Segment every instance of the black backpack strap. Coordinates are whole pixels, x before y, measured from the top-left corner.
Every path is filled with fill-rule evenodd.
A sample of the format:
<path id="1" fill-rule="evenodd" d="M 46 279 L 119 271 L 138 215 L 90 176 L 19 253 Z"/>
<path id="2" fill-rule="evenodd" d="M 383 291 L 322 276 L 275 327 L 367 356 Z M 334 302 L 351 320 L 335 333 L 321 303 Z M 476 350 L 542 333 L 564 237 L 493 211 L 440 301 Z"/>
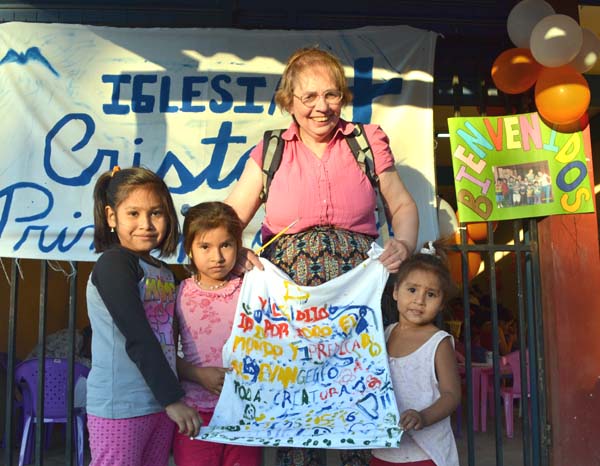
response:
<path id="1" fill-rule="evenodd" d="M 264 132 L 263 139 L 263 161 L 262 165 L 263 179 L 263 188 L 259 197 L 262 202 L 266 202 L 269 190 L 273 177 L 281 162 L 285 142 L 281 136 L 285 129 L 276 129 L 274 130 L 269 130 Z"/>
<path id="2" fill-rule="evenodd" d="M 375 191 L 377 200 L 377 216 L 382 240 L 384 244 L 389 238 L 389 229 L 386 211 L 379 188 L 379 179 L 375 172 L 373 153 L 365 133 L 362 123 L 354 123 L 354 129 L 352 133 L 345 138 L 359 166 L 363 169 L 372 186 Z"/>
<path id="3" fill-rule="evenodd" d="M 374 188 L 378 188 L 378 178 L 375 172 L 372 150 L 364 132 L 364 126 L 360 123 L 355 123 L 354 131 L 345 138 L 357 162 L 364 171 L 371 184 Z"/>

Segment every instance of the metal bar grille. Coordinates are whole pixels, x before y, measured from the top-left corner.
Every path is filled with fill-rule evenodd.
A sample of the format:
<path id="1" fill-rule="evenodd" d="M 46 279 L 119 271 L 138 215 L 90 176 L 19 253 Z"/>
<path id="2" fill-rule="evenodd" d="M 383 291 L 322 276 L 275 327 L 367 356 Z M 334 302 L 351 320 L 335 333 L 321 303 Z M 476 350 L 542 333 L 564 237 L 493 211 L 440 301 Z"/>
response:
<path id="1" fill-rule="evenodd" d="M 23 454 L 26 460 L 30 450 L 35 466 L 42 466 L 48 455 L 47 443 L 51 443 L 52 455 L 56 455 L 55 450 L 64 444 L 64 460 L 61 464 L 72 465 L 75 453 L 73 408 L 74 402 L 74 375 L 77 311 L 77 266 L 73 264 L 73 270 L 65 282 L 68 293 L 68 336 L 69 344 L 67 353 L 68 371 L 65 389 L 67 394 L 67 422 L 64 431 L 64 443 L 48 442 L 55 439 L 48 437 L 47 417 L 44 412 L 47 381 L 46 364 L 47 357 L 53 357 L 47 351 L 47 325 L 52 317 L 48 311 L 48 301 L 52 296 L 52 292 L 60 293 L 66 290 L 48 290 L 48 261 L 39 261 L 39 287 L 36 286 L 37 275 L 34 268 L 26 267 L 23 273 L 20 259 L 12 259 L 10 277 L 10 301 L 8 315 L 7 337 L 8 342 L 5 353 L 6 363 L 5 400 L 1 400 L 5 405 L 4 438 L 0 438 L 3 444 L 0 464 L 11 466 L 19 463 L 19 457 Z M 23 416 L 26 394 L 16 377 L 19 365 L 18 354 L 28 350 L 19 339 L 19 329 L 28 323 L 18 315 L 25 309 L 24 294 L 39 293 L 36 350 L 37 382 L 33 393 L 27 393 L 34 399 L 37 409 L 32 420 L 33 425 L 28 448 L 21 454 L 21 446 L 27 438 L 23 434 L 24 425 Z M 34 289 L 21 290 L 22 286 L 21 281 Z"/>
<path id="2" fill-rule="evenodd" d="M 498 301 L 498 281 L 495 256 L 499 253 L 514 257 L 515 267 L 514 284 L 517 296 L 517 315 L 519 331 L 522 391 L 520 406 L 523 421 L 522 436 L 522 465 L 527 466 L 547 465 L 549 461 L 549 447 L 546 435 L 546 405 L 543 363 L 543 332 L 541 314 L 539 259 L 537 247 L 537 224 L 535 219 L 512 220 L 513 243 L 504 244 L 495 242 L 492 222 L 487 222 L 487 239 L 485 243 L 467 244 L 466 224 L 460 223 L 460 244 L 453 247 L 462 255 L 462 283 L 469 283 L 468 253 L 479 252 L 485 264 L 489 289 L 492 334 L 493 364 L 493 397 L 491 401 L 494 407 L 495 465 L 501 466 L 505 465 L 501 388 L 503 382 L 500 364 Z M 474 413 L 473 407 L 472 352 L 473 345 L 471 338 L 473 328 L 471 318 L 470 292 L 468 286 L 463 286 L 462 298 L 464 309 L 464 335 L 467 420 L 473 419 Z M 466 87 L 479 88 L 477 109 L 480 115 L 486 115 L 488 98 L 486 77 L 476 85 L 466 86 L 457 72 L 452 79 L 452 103 L 455 116 L 461 116 L 461 105 L 463 101 L 463 91 Z M 467 422 L 467 466 L 481 464 L 475 456 L 476 438 L 472 422 Z M 524 112 L 531 103 L 525 98 L 505 98 L 506 114 Z M 526 397 L 528 380 L 530 380 L 530 398 Z"/>
<path id="3" fill-rule="evenodd" d="M 37 405 L 39 408 L 37 414 L 35 438 L 35 450 L 36 466 L 43 466 L 43 452 L 45 436 L 44 411 L 44 399 L 45 373 L 46 341 L 47 291 L 48 269 L 46 260 L 41 261 L 40 280 L 40 288 L 38 338 L 38 380 Z"/>

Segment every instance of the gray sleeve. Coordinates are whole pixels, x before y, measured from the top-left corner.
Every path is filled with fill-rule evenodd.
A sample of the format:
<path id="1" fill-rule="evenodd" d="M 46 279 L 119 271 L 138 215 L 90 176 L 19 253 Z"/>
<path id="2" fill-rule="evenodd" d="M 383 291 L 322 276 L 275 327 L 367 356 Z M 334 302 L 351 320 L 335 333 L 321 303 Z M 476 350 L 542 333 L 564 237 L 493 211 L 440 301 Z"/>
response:
<path id="1" fill-rule="evenodd" d="M 138 368 L 157 401 L 164 407 L 181 399 L 185 393 L 169 364 L 157 339 L 146 317 L 145 311 L 138 290 L 138 284 L 144 274 L 140 266 L 138 257 L 121 249 L 112 249 L 104 253 L 98 260 L 92 272 L 92 282 L 96 287 L 108 311 L 119 330 L 125 337 L 125 347 L 128 355 Z"/>

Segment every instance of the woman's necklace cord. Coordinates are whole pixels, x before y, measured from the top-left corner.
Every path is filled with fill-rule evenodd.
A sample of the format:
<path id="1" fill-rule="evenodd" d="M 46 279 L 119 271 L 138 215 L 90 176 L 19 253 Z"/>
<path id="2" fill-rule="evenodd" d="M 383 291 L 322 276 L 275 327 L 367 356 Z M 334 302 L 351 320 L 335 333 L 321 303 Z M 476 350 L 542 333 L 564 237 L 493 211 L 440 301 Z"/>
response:
<path id="1" fill-rule="evenodd" d="M 225 286 L 228 282 L 228 280 L 226 280 L 220 283 L 213 285 L 209 285 L 202 283 L 199 279 L 197 274 L 194 279 L 196 284 L 199 288 L 203 290 L 207 290 L 211 291 L 219 289 Z"/>

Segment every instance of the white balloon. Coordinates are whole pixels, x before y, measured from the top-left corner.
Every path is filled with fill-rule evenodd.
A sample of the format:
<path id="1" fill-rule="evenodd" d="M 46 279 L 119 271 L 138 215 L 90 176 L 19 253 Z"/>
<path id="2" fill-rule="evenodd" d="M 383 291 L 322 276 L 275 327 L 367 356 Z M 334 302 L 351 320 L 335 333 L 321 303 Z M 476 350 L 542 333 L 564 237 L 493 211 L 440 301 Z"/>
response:
<path id="1" fill-rule="evenodd" d="M 557 67 L 568 64 L 575 58 L 581 49 L 583 38 L 582 30 L 578 23 L 572 18 L 566 15 L 556 14 L 544 18 L 535 25 L 531 34 L 530 43 L 531 52 L 536 61 L 546 67 Z"/>
<path id="2" fill-rule="evenodd" d="M 595 33 L 588 29 L 583 28 L 583 40 L 581 48 L 577 56 L 569 64 L 579 72 L 584 73 L 592 69 L 600 57 L 600 40 Z"/>
<path id="3" fill-rule="evenodd" d="M 455 232 L 459 229 L 459 225 L 457 217 L 451 205 L 445 200 L 439 197 L 438 198 L 438 206 L 437 211 L 439 230 L 439 237 L 441 238 L 454 237 Z"/>
<path id="4" fill-rule="evenodd" d="M 531 32 L 536 24 L 545 17 L 554 14 L 555 12 L 552 6 L 543 0 L 522 0 L 513 7 L 507 18 L 507 31 L 510 39 L 516 47 L 525 48 L 529 48 Z"/>

